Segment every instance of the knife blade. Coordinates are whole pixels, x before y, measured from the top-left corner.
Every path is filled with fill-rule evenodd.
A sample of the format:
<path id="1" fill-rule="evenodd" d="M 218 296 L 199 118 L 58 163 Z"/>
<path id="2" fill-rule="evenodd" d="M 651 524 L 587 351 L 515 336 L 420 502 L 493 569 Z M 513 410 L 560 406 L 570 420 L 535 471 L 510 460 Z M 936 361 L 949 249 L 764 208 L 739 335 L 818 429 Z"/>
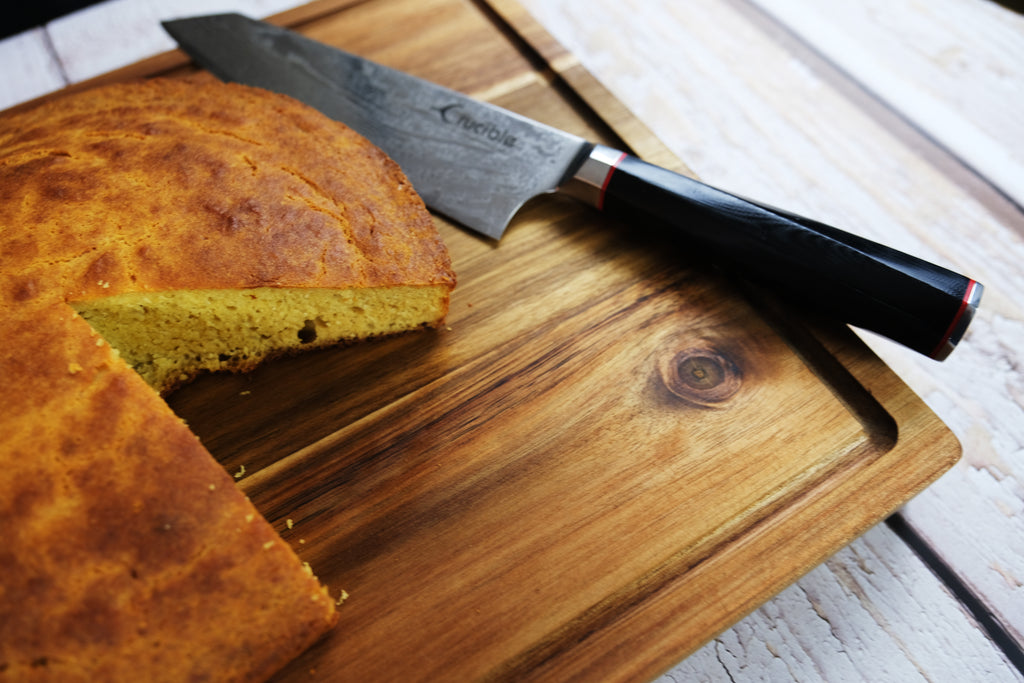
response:
<path id="1" fill-rule="evenodd" d="M 963 337 L 977 309 L 984 287 L 976 280 L 837 228 L 729 193 L 642 160 L 626 152 L 593 142 L 270 24 L 236 14 L 218 14 L 164 21 L 164 28 L 194 61 L 220 78 L 287 94 L 350 126 L 394 158 L 429 207 L 468 228 L 498 240 L 523 203 L 544 193 L 562 192 L 621 219 L 624 225 L 637 221 L 654 224 L 692 246 L 711 252 L 722 266 L 751 281 L 768 285 L 783 297 L 814 308 L 851 325 L 877 333 L 937 360 L 944 360 Z"/>

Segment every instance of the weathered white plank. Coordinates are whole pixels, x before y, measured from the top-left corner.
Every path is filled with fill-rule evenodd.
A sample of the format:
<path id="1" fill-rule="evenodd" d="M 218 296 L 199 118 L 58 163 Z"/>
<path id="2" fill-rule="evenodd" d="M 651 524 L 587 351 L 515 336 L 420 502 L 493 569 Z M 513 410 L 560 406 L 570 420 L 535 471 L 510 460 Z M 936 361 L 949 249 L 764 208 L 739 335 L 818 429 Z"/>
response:
<path id="1" fill-rule="evenodd" d="M 878 526 L 711 643 L 658 679 L 658 683 L 691 683 L 695 681 L 881 681 L 953 683 L 968 681 L 1002 682 L 1024 680 L 980 632 L 955 599 L 905 545 L 884 525 Z"/>
<path id="2" fill-rule="evenodd" d="M 160 20 L 185 16 L 237 11 L 259 19 L 303 3 L 293 0 L 175 0 L 171 2 L 152 2 L 148 0 L 107 0 L 107 1 L 53 21 L 46 27 L 70 81 L 79 82 L 137 61 L 146 57 L 176 48 L 176 44 L 161 27 Z"/>
<path id="3" fill-rule="evenodd" d="M 21 102 L 29 100 L 62 87 L 67 83 L 54 56 L 47 43 L 47 39 L 42 29 L 31 29 L 0 41 L 0 110 Z"/>
<path id="4" fill-rule="evenodd" d="M 926 131 L 984 174 L 1024 207 L 1024 128 L 1021 108 L 1007 105 L 1024 100 L 1024 17 L 995 3 L 972 0 L 931 0 L 927 3 L 883 0 L 860 0 L 856 2 L 824 3 L 814 0 L 751 0 Z"/>
<path id="5" fill-rule="evenodd" d="M 53 20 L 44 27 L 33 29 L 0 41 L 0 111 L 64 87 L 128 65 L 177 47 L 160 25 L 160 20 L 193 15 L 237 11 L 256 18 L 263 18 L 303 4 L 303 0 L 169 0 L 165 2 L 146 0 L 108 0 Z"/>
<path id="6" fill-rule="evenodd" d="M 945 364 L 932 362 L 886 341 L 868 337 L 868 341 L 956 432 L 966 448 L 963 463 L 909 505 L 908 519 L 983 598 L 1019 641 L 1024 641 L 1024 515 L 1024 458 L 1024 307 L 1024 217 L 984 185 L 971 187 L 969 174 L 959 171 L 895 116 L 855 104 L 835 86 L 840 76 L 742 1 L 649 2 L 628 4 L 606 0 L 525 1 L 542 23 L 705 180 L 735 192 L 803 213 L 949 266 L 980 279 L 989 289 L 970 336 Z M 979 28 L 977 41 L 965 45 L 957 57 L 967 65 L 999 58 L 979 44 L 990 34 Z M 1003 111 L 1024 112 L 1024 94 L 1001 99 Z M 989 68 L 1013 72 L 1019 62 Z"/>

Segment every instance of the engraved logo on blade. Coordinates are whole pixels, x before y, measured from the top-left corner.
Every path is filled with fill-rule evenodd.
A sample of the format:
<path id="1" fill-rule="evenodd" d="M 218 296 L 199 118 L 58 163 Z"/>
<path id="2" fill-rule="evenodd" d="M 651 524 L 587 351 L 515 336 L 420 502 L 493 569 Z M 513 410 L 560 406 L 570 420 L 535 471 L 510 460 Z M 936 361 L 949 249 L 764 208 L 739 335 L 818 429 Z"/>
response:
<path id="1" fill-rule="evenodd" d="M 518 140 L 508 129 L 497 126 L 492 123 L 475 119 L 463 110 L 460 104 L 455 103 L 435 108 L 443 122 L 457 127 L 490 142 L 508 147 L 516 147 Z"/>

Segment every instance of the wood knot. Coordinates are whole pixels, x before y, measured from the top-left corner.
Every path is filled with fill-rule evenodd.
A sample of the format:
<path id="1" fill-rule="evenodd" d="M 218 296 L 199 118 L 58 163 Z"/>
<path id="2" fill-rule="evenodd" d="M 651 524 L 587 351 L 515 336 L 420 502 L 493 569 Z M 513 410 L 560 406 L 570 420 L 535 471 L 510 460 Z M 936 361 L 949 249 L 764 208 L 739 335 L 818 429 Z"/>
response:
<path id="1" fill-rule="evenodd" d="M 664 385 L 673 395 L 690 403 L 705 407 L 712 407 L 731 398 L 739 389 L 742 381 L 742 374 L 738 366 L 729 357 L 714 349 L 702 348 L 690 348 L 665 357 L 659 365 L 660 376 Z"/>

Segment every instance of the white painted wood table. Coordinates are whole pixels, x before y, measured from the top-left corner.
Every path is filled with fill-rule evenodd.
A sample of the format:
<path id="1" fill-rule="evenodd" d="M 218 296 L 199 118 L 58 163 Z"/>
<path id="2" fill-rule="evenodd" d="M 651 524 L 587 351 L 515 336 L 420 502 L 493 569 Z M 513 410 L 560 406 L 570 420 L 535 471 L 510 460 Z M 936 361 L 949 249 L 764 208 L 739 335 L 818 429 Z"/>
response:
<path id="1" fill-rule="evenodd" d="M 706 182 L 822 220 L 967 273 L 987 285 L 985 300 L 968 337 L 945 363 L 935 363 L 877 337 L 865 339 L 958 435 L 964 447 L 962 462 L 885 524 L 876 527 L 666 674 L 663 681 L 1024 681 L 1024 208 L 1024 17 L 986 0 L 856 0 L 827 3 L 803 0 L 522 0 L 542 24 Z M 299 4 L 293 0 L 111 0 L 0 41 L 0 109 L 173 48 L 159 27 L 158 18 L 234 9 L 263 17 Z"/>

